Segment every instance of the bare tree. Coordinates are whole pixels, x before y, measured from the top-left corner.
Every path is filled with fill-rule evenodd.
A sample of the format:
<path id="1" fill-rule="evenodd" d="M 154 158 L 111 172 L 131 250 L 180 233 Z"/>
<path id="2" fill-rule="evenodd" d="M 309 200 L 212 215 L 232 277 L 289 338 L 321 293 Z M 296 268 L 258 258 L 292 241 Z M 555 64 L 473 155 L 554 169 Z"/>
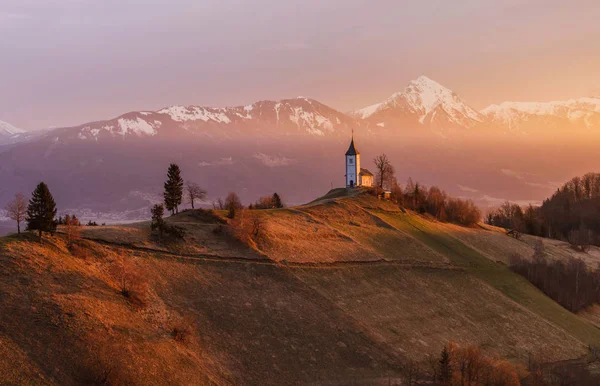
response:
<path id="1" fill-rule="evenodd" d="M 17 193 L 14 199 L 8 202 L 5 208 L 10 219 L 17 222 L 18 234 L 20 234 L 20 223 L 25 220 L 25 218 L 27 207 L 27 203 L 25 197 L 22 193 Z"/>
<path id="2" fill-rule="evenodd" d="M 593 240 L 592 232 L 581 222 L 579 228 L 579 229 L 572 230 L 569 232 L 568 239 L 573 248 L 577 249 L 584 253 L 588 251 L 591 244 Z"/>
<path id="3" fill-rule="evenodd" d="M 188 181 L 186 184 L 186 191 L 187 195 L 192 207 L 193 210 L 194 208 L 194 204 L 195 200 L 202 200 L 206 198 L 207 194 L 206 190 L 202 189 L 199 185 L 193 182 Z"/>
<path id="4" fill-rule="evenodd" d="M 224 210 L 225 208 L 225 204 L 222 198 L 218 197 L 217 200 L 213 201 L 213 209 L 217 210 Z"/>
<path id="5" fill-rule="evenodd" d="M 81 239 L 79 228 L 80 228 L 80 223 L 76 216 L 72 216 L 66 215 L 64 221 L 64 225 L 65 233 L 67 237 L 67 243 L 69 247 L 73 245 L 74 241 Z"/>
<path id="6" fill-rule="evenodd" d="M 243 207 L 238 195 L 234 192 L 230 192 L 226 198 L 224 203 L 224 207 L 228 212 L 228 217 L 233 219 L 235 216 L 236 211 L 242 209 Z"/>
<path id="7" fill-rule="evenodd" d="M 380 189 L 384 189 L 384 185 L 390 187 L 393 180 L 394 173 L 394 169 L 390 162 L 385 153 L 374 158 L 373 163 L 374 161 L 377 171 L 377 183 Z"/>

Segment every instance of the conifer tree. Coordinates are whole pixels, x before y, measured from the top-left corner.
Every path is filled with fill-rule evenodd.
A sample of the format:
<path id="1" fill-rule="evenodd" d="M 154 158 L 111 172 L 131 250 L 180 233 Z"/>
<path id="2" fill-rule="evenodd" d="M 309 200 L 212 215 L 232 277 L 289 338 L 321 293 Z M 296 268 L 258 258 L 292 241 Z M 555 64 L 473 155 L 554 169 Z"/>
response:
<path id="1" fill-rule="evenodd" d="M 279 195 L 275 192 L 272 197 L 272 201 L 274 209 L 275 208 L 283 208 L 284 206 L 281 199 Z"/>
<path id="2" fill-rule="evenodd" d="M 168 179 L 164 184 L 164 200 L 165 206 L 167 210 L 171 211 L 171 215 L 172 214 L 178 213 L 178 206 L 181 204 L 183 195 L 183 187 L 184 183 L 182 178 L 180 169 L 177 164 L 170 164 L 167 175 Z"/>
<path id="3" fill-rule="evenodd" d="M 164 208 L 162 204 L 155 204 L 151 210 L 152 219 L 151 226 L 151 230 L 158 230 L 159 240 L 162 240 L 163 232 L 165 227 L 165 223 L 163 218 L 164 212 Z"/>
<path id="4" fill-rule="evenodd" d="M 441 385 L 449 385 L 451 381 L 452 377 L 452 371 L 450 354 L 447 344 L 443 349 L 439 362 L 439 380 Z"/>
<path id="5" fill-rule="evenodd" d="M 46 184 L 41 182 L 33 192 L 27 210 L 27 214 L 26 221 L 28 230 L 37 230 L 39 233 L 40 243 L 41 241 L 43 232 L 47 232 L 53 234 L 56 229 L 56 223 L 54 219 L 56 215 L 57 211 L 55 202 Z"/>

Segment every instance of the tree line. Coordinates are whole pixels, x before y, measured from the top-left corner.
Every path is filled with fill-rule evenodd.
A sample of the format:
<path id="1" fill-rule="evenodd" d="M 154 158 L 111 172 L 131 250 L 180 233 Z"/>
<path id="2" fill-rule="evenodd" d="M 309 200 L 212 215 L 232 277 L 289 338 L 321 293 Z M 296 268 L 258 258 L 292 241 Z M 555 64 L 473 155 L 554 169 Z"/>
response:
<path id="1" fill-rule="evenodd" d="M 581 311 L 594 304 L 600 303 L 600 268 L 590 269 L 583 260 L 572 257 L 565 261 L 559 260 L 547 260 L 545 252 L 543 242 L 539 239 L 535 245 L 533 258 L 529 259 L 524 258 L 519 255 L 513 255 L 510 259 L 510 269 L 527 279 L 545 294 L 565 308 L 574 313 Z"/>
<path id="2" fill-rule="evenodd" d="M 541 206 L 535 207 L 531 205 L 524 208 L 514 203 L 506 202 L 499 208 L 489 213 L 485 221 L 489 224 L 533 235 L 552 238 L 569 242 L 576 248 L 586 252 L 588 245 L 600 245 L 600 173 L 588 173 L 581 177 L 575 177 L 558 189 L 552 196 L 544 201 Z"/>
<path id="3" fill-rule="evenodd" d="M 179 165 L 173 163 L 169 165 L 167 172 L 167 178 L 164 184 L 163 203 L 154 205 L 151 209 L 151 227 L 152 231 L 157 231 L 157 235 L 160 241 L 165 235 L 171 238 L 181 239 L 184 235 L 183 229 L 179 227 L 169 224 L 164 220 L 164 215 L 165 209 L 171 212 L 172 215 L 179 213 L 179 207 L 182 203 L 185 196 L 194 210 L 195 202 L 205 200 L 208 193 L 197 184 L 189 181 L 184 183 Z M 231 192 L 223 199 L 219 197 L 213 203 L 213 209 L 223 210 L 227 211 L 226 216 L 231 219 L 236 219 L 238 213 L 245 209 L 237 193 Z M 279 194 L 276 192 L 269 196 L 260 197 L 256 202 L 249 205 L 247 209 L 251 210 L 264 209 L 276 209 L 285 207 Z"/>
<path id="4" fill-rule="evenodd" d="M 374 158 L 373 161 L 376 167 L 376 179 L 375 194 L 380 195 L 385 191 L 389 191 L 391 200 L 397 203 L 400 207 L 412 210 L 422 214 L 428 214 L 436 218 L 438 221 L 455 223 L 466 226 L 471 226 L 477 224 L 481 219 L 481 212 L 473 201 L 456 198 L 450 196 L 444 191 L 436 186 L 427 187 L 417 181 L 416 183 L 409 177 L 404 187 L 399 184 L 395 175 L 395 170 L 385 153 Z"/>

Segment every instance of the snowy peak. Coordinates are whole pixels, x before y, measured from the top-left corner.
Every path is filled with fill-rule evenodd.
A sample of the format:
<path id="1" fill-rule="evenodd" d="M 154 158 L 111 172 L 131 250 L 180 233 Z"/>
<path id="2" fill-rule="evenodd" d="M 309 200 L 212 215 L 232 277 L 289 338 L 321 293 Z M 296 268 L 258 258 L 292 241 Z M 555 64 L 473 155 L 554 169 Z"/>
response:
<path id="1" fill-rule="evenodd" d="M 404 92 L 403 96 L 416 111 L 420 113 L 420 122 L 423 123 L 427 116 L 433 111 L 440 108 L 447 112 L 458 123 L 464 122 L 464 117 L 477 121 L 483 120 L 479 113 L 470 107 L 458 97 L 456 93 L 425 76 L 422 76 L 409 83 Z"/>
<path id="2" fill-rule="evenodd" d="M 22 136 L 23 138 L 26 132 L 25 131 L 14 126 L 4 121 L 0 121 L 0 145 L 3 145 L 20 141 Z"/>
<path id="3" fill-rule="evenodd" d="M 346 134 L 353 127 L 357 127 L 360 122 L 315 100 L 303 97 L 276 101 L 260 101 L 249 105 L 230 107 L 208 107 L 191 105 L 187 106 L 176 105 L 163 108 L 157 111 L 146 111 L 132 112 L 111 120 L 90 123 L 66 130 L 68 138 L 81 140 L 118 139 L 141 137 L 163 137 L 179 138 L 193 136 L 198 136 L 215 140 L 238 138 L 245 136 L 260 135 L 265 137 L 298 135 L 321 136 Z"/>
<path id="4" fill-rule="evenodd" d="M 6 122 L 2 121 L 0 121 L 0 135 L 9 136 L 24 133 L 25 131 L 14 126 Z"/>
<path id="5" fill-rule="evenodd" d="M 410 82 L 402 92 L 397 92 L 384 101 L 354 112 L 357 117 L 384 125 L 401 117 L 405 119 L 412 118 L 422 125 L 433 126 L 437 129 L 443 129 L 450 126 L 470 127 L 483 120 L 482 116 L 458 97 L 456 93 L 424 75 Z"/>
<path id="6" fill-rule="evenodd" d="M 596 127 L 600 125 L 600 98 L 581 98 L 562 101 L 540 102 L 504 102 L 500 104 L 493 104 L 480 111 L 488 120 L 498 125 L 504 126 L 510 129 L 522 129 L 537 123 L 541 120 L 546 120 L 545 127 L 553 123 L 558 126 L 563 126 L 569 124 L 587 128 Z"/>

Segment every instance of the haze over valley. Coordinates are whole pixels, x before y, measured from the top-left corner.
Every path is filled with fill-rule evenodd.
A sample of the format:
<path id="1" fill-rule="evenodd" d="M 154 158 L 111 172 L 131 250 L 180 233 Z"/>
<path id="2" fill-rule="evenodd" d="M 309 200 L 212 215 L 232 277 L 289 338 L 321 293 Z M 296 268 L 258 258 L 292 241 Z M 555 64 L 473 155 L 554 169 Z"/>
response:
<path id="1" fill-rule="evenodd" d="M 0 385 L 88 386 L 142 385 L 463 386 L 600 386 L 600 53 L 594 45 L 600 33 L 598 0 L 381 1 L 349 0 L 156 0 L 0 0 Z"/>
<path id="2" fill-rule="evenodd" d="M 456 93 L 428 77 L 419 76 L 400 91 L 379 103 L 356 111 L 344 113 L 313 99 L 302 97 L 277 101 L 262 101 L 236 107 L 171 106 L 155 111 L 130 112 L 115 118 L 70 127 L 29 132 L 4 123 L 0 139 L 0 177 L 5 183 L 0 191 L 0 202 L 5 203 L 15 191 L 26 191 L 43 178 L 55 187 L 57 200 L 68 210 L 85 218 L 112 221 L 148 218 L 148 207 L 160 200 L 161 165 L 173 161 L 181 163 L 189 180 L 202 180 L 209 192 L 205 205 L 233 190 L 239 192 L 246 202 L 273 189 L 281 192 L 291 205 L 307 202 L 327 188 L 340 186 L 344 176 L 333 167 L 323 168 L 319 165 L 338 165 L 347 142 L 353 131 L 365 156 L 366 165 L 379 151 L 388 154 L 398 172 L 400 184 L 410 177 L 427 185 L 437 184 L 452 194 L 473 199 L 483 207 L 497 206 L 506 200 L 522 203 L 539 203 L 570 177 L 593 169 L 600 159 L 594 147 L 600 134 L 600 98 L 584 98 L 559 102 L 504 102 L 476 111 Z"/>

